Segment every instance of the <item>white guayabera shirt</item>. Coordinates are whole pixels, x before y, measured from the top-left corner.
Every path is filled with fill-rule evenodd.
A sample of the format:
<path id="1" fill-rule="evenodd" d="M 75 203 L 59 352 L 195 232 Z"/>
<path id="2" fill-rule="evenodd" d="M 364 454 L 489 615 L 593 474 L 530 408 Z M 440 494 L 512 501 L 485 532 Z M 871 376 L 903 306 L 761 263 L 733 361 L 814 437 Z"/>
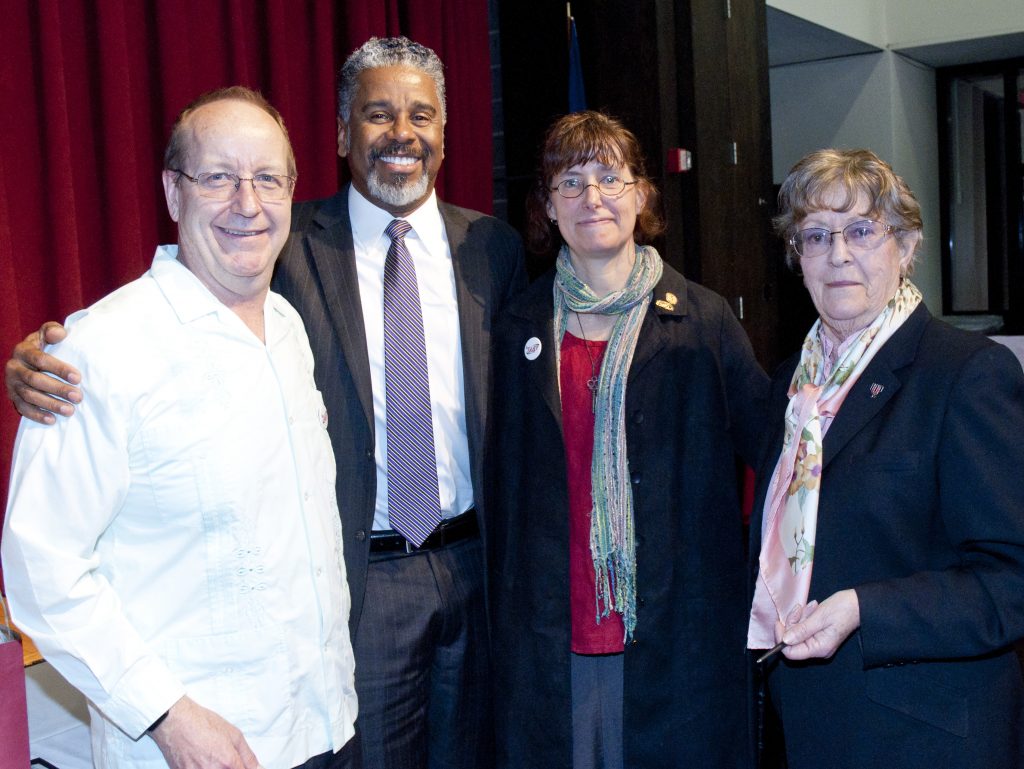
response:
<path id="1" fill-rule="evenodd" d="M 265 300 L 265 346 L 178 261 L 174 246 L 159 248 L 149 273 L 68 319 L 69 337 L 52 351 L 82 371 L 84 399 L 75 416 L 48 428 L 24 420 L 18 433 L 3 544 L 4 575 L 15 621 L 34 639 L 46 658 L 90 700 L 94 759 L 98 767 L 164 766 L 162 755 L 144 730 L 185 693 L 241 729 L 260 762 L 269 769 L 294 766 L 319 753 L 338 749 L 351 737 L 356 713 L 352 654 L 347 623 L 350 608 L 334 484 L 335 470 L 323 402 L 313 382 L 313 358 L 298 314 L 273 292 Z"/>

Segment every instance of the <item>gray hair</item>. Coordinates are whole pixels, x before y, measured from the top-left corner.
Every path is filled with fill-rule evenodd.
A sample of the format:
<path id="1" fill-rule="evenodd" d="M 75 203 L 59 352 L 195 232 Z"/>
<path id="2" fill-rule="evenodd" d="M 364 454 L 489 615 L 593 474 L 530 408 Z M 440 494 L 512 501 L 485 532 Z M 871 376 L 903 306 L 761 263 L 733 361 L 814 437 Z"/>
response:
<path id="1" fill-rule="evenodd" d="M 400 66 L 407 67 L 421 71 L 434 81 L 441 110 L 442 123 L 446 120 L 446 104 L 443 65 L 440 59 L 432 49 L 401 36 L 388 38 L 372 37 L 350 55 L 342 66 L 339 75 L 337 91 L 338 103 L 338 115 L 345 124 L 349 122 L 352 104 L 358 85 L 358 77 L 364 70 Z"/>
<path id="2" fill-rule="evenodd" d="M 787 242 L 786 264 L 793 269 L 799 262 L 789 242 L 800 221 L 813 212 L 828 209 L 838 200 L 837 211 L 849 212 L 862 192 L 869 202 L 868 214 L 896 227 L 895 236 L 899 241 L 915 233 L 920 236 L 923 226 L 919 203 L 905 181 L 895 173 L 889 164 L 868 149 L 841 149 L 829 148 L 811 152 L 795 164 L 781 186 L 778 198 L 779 212 L 773 222 L 777 234 Z M 913 256 L 906 274 L 912 272 L 921 240 L 919 236 Z"/>

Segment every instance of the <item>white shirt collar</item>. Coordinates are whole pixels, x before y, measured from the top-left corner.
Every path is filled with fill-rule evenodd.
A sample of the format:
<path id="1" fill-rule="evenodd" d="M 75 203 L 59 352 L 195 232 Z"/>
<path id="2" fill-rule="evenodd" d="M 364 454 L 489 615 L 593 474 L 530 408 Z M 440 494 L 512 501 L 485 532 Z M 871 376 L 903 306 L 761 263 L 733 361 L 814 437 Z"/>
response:
<path id="1" fill-rule="evenodd" d="M 174 244 L 158 246 L 151 268 L 151 274 L 181 323 L 189 323 L 205 315 L 217 313 L 223 306 L 192 272 L 178 260 L 178 246 Z"/>
<path id="2" fill-rule="evenodd" d="M 387 252 L 388 240 L 385 230 L 392 220 L 398 218 L 368 200 L 351 184 L 348 199 L 349 212 L 355 249 L 372 248 L 384 240 L 383 250 Z M 443 221 L 439 210 L 436 191 L 432 190 L 430 195 L 420 206 L 407 216 L 403 217 L 413 227 L 410 236 L 418 238 L 428 251 L 431 244 L 447 242 Z"/>
<path id="3" fill-rule="evenodd" d="M 178 259 L 178 246 L 174 244 L 157 246 L 151 269 L 151 274 L 181 323 L 189 323 L 207 315 L 216 314 L 223 318 L 232 318 L 232 322 L 241 321 L 232 311 L 216 298 L 212 292 L 182 263 Z M 285 315 L 281 305 L 285 300 L 274 292 L 268 291 L 264 304 L 265 315 L 269 321 L 271 312 L 275 318 Z M 271 337 L 271 328 L 266 331 L 268 342 Z"/>

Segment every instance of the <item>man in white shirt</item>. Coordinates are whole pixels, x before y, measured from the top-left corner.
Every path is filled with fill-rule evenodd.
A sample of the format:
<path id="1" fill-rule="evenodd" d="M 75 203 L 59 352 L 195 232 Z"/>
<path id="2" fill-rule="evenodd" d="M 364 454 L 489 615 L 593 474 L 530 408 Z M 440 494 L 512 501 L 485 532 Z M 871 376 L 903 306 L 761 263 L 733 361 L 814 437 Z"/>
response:
<path id="1" fill-rule="evenodd" d="M 268 290 L 274 263 L 288 235 L 296 163 L 280 115 L 255 92 L 236 87 L 207 94 L 181 113 L 168 145 L 163 180 L 170 216 L 178 223 L 179 245 L 159 247 L 149 272 L 68 320 L 68 337 L 52 351 L 82 372 L 84 397 L 76 416 L 50 429 L 24 419 L 17 438 L 2 550 L 4 574 L 13 616 L 47 658 L 90 702 L 94 762 L 100 767 L 294 767 L 359 766 L 352 744 L 356 714 L 347 586 L 326 409 L 313 381 L 313 357 L 298 314 L 282 297 Z"/>

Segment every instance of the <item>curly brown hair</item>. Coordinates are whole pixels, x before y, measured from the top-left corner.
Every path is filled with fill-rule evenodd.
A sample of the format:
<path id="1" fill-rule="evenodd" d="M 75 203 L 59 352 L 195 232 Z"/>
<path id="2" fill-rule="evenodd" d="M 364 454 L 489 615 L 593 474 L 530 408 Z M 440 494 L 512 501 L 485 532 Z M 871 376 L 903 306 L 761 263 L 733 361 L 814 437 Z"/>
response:
<path id="1" fill-rule="evenodd" d="M 637 186 L 645 198 L 645 203 L 638 212 L 633 238 L 639 243 L 648 243 L 664 230 L 664 223 L 658 211 L 656 188 L 646 175 L 642 153 L 636 136 L 618 120 L 600 112 L 587 110 L 566 115 L 556 120 L 548 130 L 542 143 L 536 181 L 526 201 L 526 242 L 531 251 L 544 254 L 562 241 L 556 225 L 549 220 L 547 209 L 554 177 L 571 167 L 595 161 L 611 166 L 622 165 L 627 168 L 637 181 Z"/>

